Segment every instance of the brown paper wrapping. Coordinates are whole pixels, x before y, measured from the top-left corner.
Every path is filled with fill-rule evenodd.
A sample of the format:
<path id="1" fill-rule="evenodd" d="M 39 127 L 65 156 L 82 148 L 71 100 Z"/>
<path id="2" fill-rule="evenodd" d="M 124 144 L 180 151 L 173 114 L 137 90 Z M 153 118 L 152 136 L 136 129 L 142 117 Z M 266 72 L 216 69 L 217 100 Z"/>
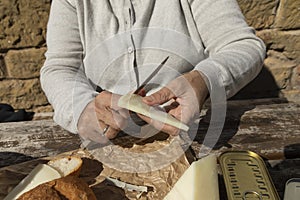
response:
<path id="1" fill-rule="evenodd" d="M 143 173 L 137 172 L 126 172 L 117 170 L 110 167 L 97 160 L 97 156 L 94 151 L 75 150 L 58 156 L 73 154 L 79 156 L 83 159 L 83 165 L 81 170 L 80 177 L 88 183 L 96 195 L 98 199 L 106 199 L 113 200 L 128 199 L 132 200 L 137 199 L 143 200 L 152 199 L 158 200 L 163 199 L 183 173 L 189 166 L 188 158 L 194 159 L 190 151 L 186 152 L 173 162 L 160 169 Z M 39 163 L 44 163 L 48 160 L 56 157 L 51 157 L 27 162 L 7 167 L 0 169 L 0 199 L 2 199 Z M 129 138 L 130 136 L 120 138 L 114 141 L 115 144 L 120 146 L 124 152 L 147 153 L 161 149 L 166 145 L 170 144 L 170 138 L 158 134 L 158 135 L 153 138 L 137 142 L 137 139 Z M 110 184 L 104 177 L 112 177 L 124 182 L 136 185 L 148 187 L 148 192 L 141 194 L 140 192 L 124 190 Z M 129 163 L 127 161 L 122 160 L 122 155 L 114 161 L 120 162 Z M 166 155 L 158 155 L 157 160 L 163 160 Z M 140 162 L 147 162 L 147 156 L 145 156 Z M 132 164 L 137 160 L 129 160 Z M 152 158 L 151 162 L 155 162 L 156 160 Z"/>

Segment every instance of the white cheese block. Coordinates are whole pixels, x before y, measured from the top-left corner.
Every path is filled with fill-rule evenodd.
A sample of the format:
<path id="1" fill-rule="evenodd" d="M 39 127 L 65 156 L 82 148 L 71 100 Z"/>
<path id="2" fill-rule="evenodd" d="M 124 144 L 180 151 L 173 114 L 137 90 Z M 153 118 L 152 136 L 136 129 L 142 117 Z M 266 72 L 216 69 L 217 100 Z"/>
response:
<path id="1" fill-rule="evenodd" d="M 62 176 L 58 171 L 51 167 L 45 164 L 41 164 L 37 166 L 16 186 L 16 187 L 6 196 L 4 200 L 14 200 L 21 196 L 24 193 L 34 188 L 39 185 L 62 177 Z"/>
<path id="2" fill-rule="evenodd" d="M 121 97 L 118 102 L 118 106 L 122 107 L 134 112 L 141 114 L 150 118 L 164 123 L 178 128 L 185 131 L 188 131 L 189 127 L 171 115 L 167 113 L 150 106 L 146 104 L 142 101 L 142 97 L 138 95 L 129 93 Z"/>
<path id="3" fill-rule="evenodd" d="M 219 200 L 218 176 L 217 167 L 217 160 L 215 155 L 210 155 L 197 161 L 193 162 L 189 168 L 185 172 L 176 183 L 174 186 L 164 199 L 165 200 Z"/>

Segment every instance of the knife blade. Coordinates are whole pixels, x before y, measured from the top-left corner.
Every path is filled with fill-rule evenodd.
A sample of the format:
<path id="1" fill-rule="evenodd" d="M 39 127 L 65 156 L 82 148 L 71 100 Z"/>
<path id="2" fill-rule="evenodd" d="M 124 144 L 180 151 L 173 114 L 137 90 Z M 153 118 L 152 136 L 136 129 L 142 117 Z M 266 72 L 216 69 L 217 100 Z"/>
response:
<path id="1" fill-rule="evenodd" d="M 158 72 L 164 65 L 167 61 L 169 58 L 169 56 L 167 56 L 160 64 L 146 79 L 134 92 L 134 94 L 136 94 L 140 92 L 147 84 Z"/>
<path id="2" fill-rule="evenodd" d="M 158 72 L 164 65 L 167 61 L 169 58 L 169 56 L 167 56 L 159 65 L 146 79 L 134 92 L 133 94 L 138 94 L 147 84 Z M 135 124 L 137 124 L 139 126 L 143 126 L 147 124 L 144 120 L 143 120 L 135 113 L 130 111 L 129 113 L 131 118 Z"/>

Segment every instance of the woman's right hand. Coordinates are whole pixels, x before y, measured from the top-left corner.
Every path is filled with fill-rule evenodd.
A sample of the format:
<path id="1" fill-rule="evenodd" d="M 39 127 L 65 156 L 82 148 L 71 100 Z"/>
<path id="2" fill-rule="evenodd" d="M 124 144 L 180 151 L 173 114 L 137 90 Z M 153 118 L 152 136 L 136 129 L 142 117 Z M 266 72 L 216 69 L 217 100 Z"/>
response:
<path id="1" fill-rule="evenodd" d="M 100 143 L 105 143 L 109 141 L 107 140 L 115 138 L 120 130 L 126 127 L 127 123 L 128 111 L 116 105 L 118 101 L 121 96 L 116 94 L 111 93 L 107 91 L 103 91 L 98 94 L 94 100 L 89 103 L 83 111 L 79 119 L 78 124 L 78 132 L 84 139 L 88 139 Z"/>

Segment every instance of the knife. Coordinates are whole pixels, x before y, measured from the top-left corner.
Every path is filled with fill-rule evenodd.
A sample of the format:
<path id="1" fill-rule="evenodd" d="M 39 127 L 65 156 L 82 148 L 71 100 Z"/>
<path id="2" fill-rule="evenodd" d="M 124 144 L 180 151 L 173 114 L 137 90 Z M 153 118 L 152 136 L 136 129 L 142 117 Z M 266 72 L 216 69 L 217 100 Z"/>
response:
<path id="1" fill-rule="evenodd" d="M 169 58 L 169 56 L 167 56 L 159 65 L 146 79 L 134 92 L 133 94 L 138 94 L 147 84 L 158 72 L 164 65 L 167 61 Z M 144 120 L 143 120 L 135 113 L 130 111 L 130 116 L 134 123 L 140 126 L 143 126 L 147 124 Z"/>
<path id="2" fill-rule="evenodd" d="M 158 72 L 164 65 L 167 61 L 169 58 L 169 56 L 167 56 L 160 64 L 146 79 L 134 92 L 133 94 L 136 94 L 140 92 L 147 84 Z"/>

